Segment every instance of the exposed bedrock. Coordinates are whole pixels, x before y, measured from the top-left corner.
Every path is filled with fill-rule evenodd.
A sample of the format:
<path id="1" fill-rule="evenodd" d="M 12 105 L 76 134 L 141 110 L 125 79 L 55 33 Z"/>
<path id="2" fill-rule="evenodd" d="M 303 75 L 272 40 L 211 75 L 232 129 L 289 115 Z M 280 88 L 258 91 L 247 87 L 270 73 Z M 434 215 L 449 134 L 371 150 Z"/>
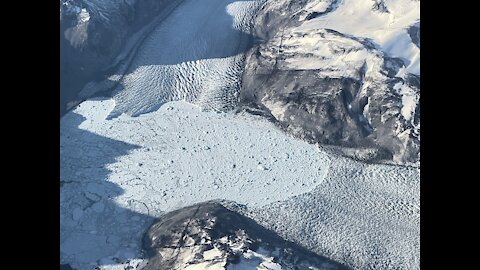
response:
<path id="1" fill-rule="evenodd" d="M 350 269 L 341 264 L 311 252 L 291 242 L 286 241 L 273 232 L 264 228 L 251 219 L 229 210 L 217 202 L 211 201 L 180 209 L 169 213 L 161 217 L 159 221 L 151 226 L 144 238 L 144 247 L 150 260 L 143 270 L 215 269 L 330 269 Z"/>
<path id="2" fill-rule="evenodd" d="M 262 41 L 247 54 L 239 100 L 242 107 L 270 117 L 288 132 L 309 142 L 332 146 L 332 150 L 357 159 L 369 162 L 392 161 L 399 163 L 410 163 L 419 161 L 420 124 L 420 108 L 419 103 L 420 83 L 419 76 L 403 72 L 407 64 L 404 59 L 390 57 L 370 39 L 356 37 L 328 29 L 302 27 L 302 21 L 308 20 L 311 15 L 307 7 L 323 1 L 284 1 L 280 3 L 269 1 L 260 11 L 255 20 L 255 32 Z M 310 9 L 315 11 L 318 15 L 335 9 L 338 1 L 325 1 L 323 8 Z"/>

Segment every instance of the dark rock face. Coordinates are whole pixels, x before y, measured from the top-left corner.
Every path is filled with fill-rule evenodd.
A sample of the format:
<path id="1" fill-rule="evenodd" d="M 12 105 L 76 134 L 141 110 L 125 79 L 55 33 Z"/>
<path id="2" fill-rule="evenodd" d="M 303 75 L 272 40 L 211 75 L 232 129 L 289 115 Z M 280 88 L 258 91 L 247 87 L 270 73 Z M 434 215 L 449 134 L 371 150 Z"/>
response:
<path id="1" fill-rule="evenodd" d="M 301 138 L 314 142 L 321 140 L 322 143 L 329 144 L 339 143 L 352 146 L 359 143 L 359 138 L 370 131 L 366 127 L 358 126 L 354 119 L 350 117 L 345 103 L 346 99 L 351 99 L 351 93 L 358 90 L 359 82 L 346 78 L 320 78 L 316 71 L 300 70 L 272 70 L 272 74 L 259 74 L 250 80 L 244 80 L 254 84 L 258 81 L 262 81 L 262 85 L 268 85 L 268 87 L 250 88 L 247 82 L 241 96 L 243 103 L 261 103 L 266 101 L 265 96 L 277 103 L 288 107 L 279 123 L 290 132 L 298 133 Z M 324 92 L 317 89 L 345 89 L 338 94 L 326 99 Z M 273 93 L 272 89 L 279 89 Z"/>
<path id="2" fill-rule="evenodd" d="M 240 107 L 250 110 L 255 109 L 258 114 L 266 115 L 286 131 L 308 142 L 331 146 L 345 155 L 368 162 L 393 161 L 397 163 L 413 163 L 419 161 L 420 124 L 420 112 L 419 103 L 420 81 L 418 76 L 410 74 L 399 76 L 399 71 L 407 65 L 402 59 L 388 57 L 370 40 L 351 36 L 327 29 L 303 30 L 297 26 L 303 20 L 307 20 L 313 15 L 302 9 L 308 1 L 284 1 L 283 5 L 270 2 L 263 6 L 255 21 L 256 32 L 262 41 L 247 54 L 240 95 Z M 325 12 L 336 8 L 337 2 L 331 1 Z M 388 12 L 382 8 L 384 1 L 376 1 L 379 11 Z"/>
<path id="3" fill-rule="evenodd" d="M 130 36 L 155 17 L 169 2 L 168 0 L 144 0 L 140 1 L 130 0 L 117 0 L 107 1 L 95 0 L 91 1 L 81 0 L 60 0 L 60 108 L 60 116 L 64 115 L 67 110 L 80 102 L 81 98 L 77 95 L 88 81 L 101 79 L 109 66 L 120 52 L 126 41 Z"/>
<path id="4" fill-rule="evenodd" d="M 275 265 L 284 269 L 312 269 L 310 267 L 318 267 L 315 269 L 347 269 L 345 266 L 310 252 L 293 243 L 285 241 L 273 232 L 262 227 L 250 219 L 227 209 L 217 202 L 206 202 L 181 209 L 165 215 L 149 229 L 144 238 L 144 247 L 150 257 L 148 264 L 143 270 L 182 269 L 214 269 L 225 269 L 229 264 L 241 266 L 247 262 L 249 266 L 256 265 Z"/>

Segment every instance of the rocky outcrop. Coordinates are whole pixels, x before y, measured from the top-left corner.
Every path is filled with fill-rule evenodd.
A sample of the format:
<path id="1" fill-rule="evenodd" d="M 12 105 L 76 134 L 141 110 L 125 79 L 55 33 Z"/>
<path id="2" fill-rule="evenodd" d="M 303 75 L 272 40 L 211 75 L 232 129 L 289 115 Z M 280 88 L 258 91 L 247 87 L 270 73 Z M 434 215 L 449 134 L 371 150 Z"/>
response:
<path id="1" fill-rule="evenodd" d="M 174 211 L 165 215 L 149 229 L 144 239 L 144 246 L 150 258 L 144 270 L 217 269 L 347 269 L 347 267 L 306 250 L 291 242 L 287 242 L 273 232 L 262 227 L 250 219 L 228 209 L 216 202 L 206 202 Z"/>
<path id="2" fill-rule="evenodd" d="M 309 142 L 332 146 L 334 150 L 363 161 L 375 162 L 392 160 L 399 163 L 419 162 L 420 122 L 420 112 L 419 101 L 420 83 L 419 76 L 403 72 L 405 65 L 403 59 L 390 57 L 369 39 L 356 37 L 328 29 L 320 28 L 302 27 L 302 22 L 335 9 L 338 1 L 269 1 L 261 10 L 256 19 L 256 33 L 263 41 L 248 53 L 240 94 L 240 105 L 250 111 L 254 110 L 273 119 L 281 127 L 290 133 Z M 373 10 L 387 12 L 383 1 L 376 1 Z"/>

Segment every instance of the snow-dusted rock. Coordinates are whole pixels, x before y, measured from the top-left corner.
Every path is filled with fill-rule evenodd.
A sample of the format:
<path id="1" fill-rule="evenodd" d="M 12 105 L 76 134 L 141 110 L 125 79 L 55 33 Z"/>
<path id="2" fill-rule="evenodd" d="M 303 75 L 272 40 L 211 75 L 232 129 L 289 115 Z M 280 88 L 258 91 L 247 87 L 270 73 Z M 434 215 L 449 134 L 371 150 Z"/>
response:
<path id="1" fill-rule="evenodd" d="M 150 258 L 144 270 L 192 270 L 196 269 L 223 270 L 239 270 L 262 269 L 278 270 L 297 269 L 305 270 L 310 269 L 349 269 L 343 265 L 313 253 L 291 242 L 286 241 L 276 235 L 273 231 L 267 230 L 250 219 L 228 209 L 216 202 L 206 202 L 177 210 L 162 216 L 159 221 L 152 225 L 146 234 L 144 241 L 144 246 Z"/>
<path id="2" fill-rule="evenodd" d="M 313 143 L 349 147 L 354 150 L 340 149 L 344 154 L 369 161 L 390 160 L 397 162 L 417 162 L 419 158 L 420 126 L 420 83 L 418 73 L 419 49 L 412 39 L 418 38 L 417 23 L 418 8 L 415 3 L 411 4 L 413 11 L 400 7 L 398 3 L 390 1 L 375 1 L 378 9 L 372 8 L 373 0 L 354 1 L 269 1 L 260 11 L 256 18 L 257 33 L 263 34 L 266 38 L 260 45 L 253 48 L 247 56 L 240 99 L 242 104 L 262 110 L 271 115 L 286 130 Z M 357 22 L 354 26 L 351 21 Z"/>

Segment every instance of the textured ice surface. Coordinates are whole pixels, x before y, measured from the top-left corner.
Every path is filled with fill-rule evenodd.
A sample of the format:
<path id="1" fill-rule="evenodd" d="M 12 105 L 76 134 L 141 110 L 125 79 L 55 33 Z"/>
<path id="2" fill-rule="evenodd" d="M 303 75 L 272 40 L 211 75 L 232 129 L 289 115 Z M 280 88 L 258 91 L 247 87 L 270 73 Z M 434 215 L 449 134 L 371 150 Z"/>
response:
<path id="1" fill-rule="evenodd" d="M 418 168 L 375 164 L 365 164 L 345 158 L 332 158 L 332 162 L 325 180 L 312 191 L 280 202 L 276 202 L 252 211 L 247 214 L 262 225 L 275 231 L 288 240 L 298 243 L 314 252 L 343 263 L 355 269 L 420 269 L 420 172 Z"/>
<path id="2" fill-rule="evenodd" d="M 140 47 L 114 95 L 116 105 L 111 116 L 117 116 L 123 112 L 134 116 L 157 109 L 162 104 L 168 101 L 183 100 L 199 105 L 207 109 L 220 110 L 230 109 L 234 106 L 238 93 L 245 52 L 250 45 L 251 41 L 250 29 L 252 16 L 261 1 L 210 0 L 206 1 L 186 0 L 158 25 Z"/>
<path id="3" fill-rule="evenodd" d="M 124 142 L 136 146 L 126 155 L 117 157 L 115 162 L 106 167 L 110 172 L 108 179 L 122 187 L 128 187 L 123 194 L 114 199 L 125 206 L 130 197 L 150 193 L 145 197 L 156 202 L 164 201 L 161 211 L 168 211 L 194 203 L 215 198 L 229 199 L 250 206 L 262 205 L 308 191 L 321 182 L 326 173 L 330 163 L 328 156 L 318 151 L 316 147 L 300 140 L 289 137 L 266 120 L 253 116 L 228 113 L 203 112 L 196 106 L 183 102 L 168 103 L 157 111 L 134 118 L 126 115 L 110 120 L 103 119 L 115 104 L 112 100 L 85 101 L 74 111 L 87 119 L 77 128 L 108 138 Z M 89 142 L 84 142 L 87 144 L 77 150 L 77 154 L 90 145 L 97 148 L 99 153 L 103 151 L 101 145 L 96 146 Z M 99 164 L 105 164 L 103 155 L 93 156 L 90 151 L 91 158 L 98 159 Z M 137 188 L 132 188 L 132 183 L 140 182 Z M 62 140 L 66 147 L 72 141 Z M 68 116 L 62 121 L 69 121 Z"/>
<path id="4" fill-rule="evenodd" d="M 75 261 L 80 265 L 113 255 L 118 249 L 129 248 L 136 252 L 141 235 L 153 216 L 199 202 L 214 199 L 227 199 L 252 207 L 261 206 L 310 191 L 324 179 L 330 165 L 330 158 L 312 145 L 286 135 L 269 122 L 258 117 L 228 113 L 203 112 L 196 106 L 183 102 L 168 103 L 155 112 L 144 114 L 138 117 L 131 117 L 124 114 L 111 120 L 104 119 L 115 105 L 113 100 L 94 100 L 84 102 L 61 120 L 61 178 L 65 183 L 62 188 L 61 217 L 61 244 L 62 258 L 67 262 Z"/>
<path id="5" fill-rule="evenodd" d="M 201 112 L 199 108 L 184 102 L 167 103 L 157 111 L 136 117 L 124 115 L 110 120 L 105 119 L 114 105 L 113 100 L 91 100 L 84 103 L 61 119 L 61 179 L 63 183 L 61 190 L 61 261 L 83 269 L 89 269 L 96 265 L 110 265 L 130 259 L 141 259 L 140 241 L 153 216 L 158 217 L 164 212 L 211 199 L 223 198 L 247 205 L 250 210 L 247 214 L 264 226 L 278 232 L 284 237 L 323 255 L 356 268 L 383 269 L 419 269 L 419 169 L 400 166 L 370 165 L 328 155 L 314 146 L 287 136 L 265 120 L 252 116 L 227 113 Z"/>

